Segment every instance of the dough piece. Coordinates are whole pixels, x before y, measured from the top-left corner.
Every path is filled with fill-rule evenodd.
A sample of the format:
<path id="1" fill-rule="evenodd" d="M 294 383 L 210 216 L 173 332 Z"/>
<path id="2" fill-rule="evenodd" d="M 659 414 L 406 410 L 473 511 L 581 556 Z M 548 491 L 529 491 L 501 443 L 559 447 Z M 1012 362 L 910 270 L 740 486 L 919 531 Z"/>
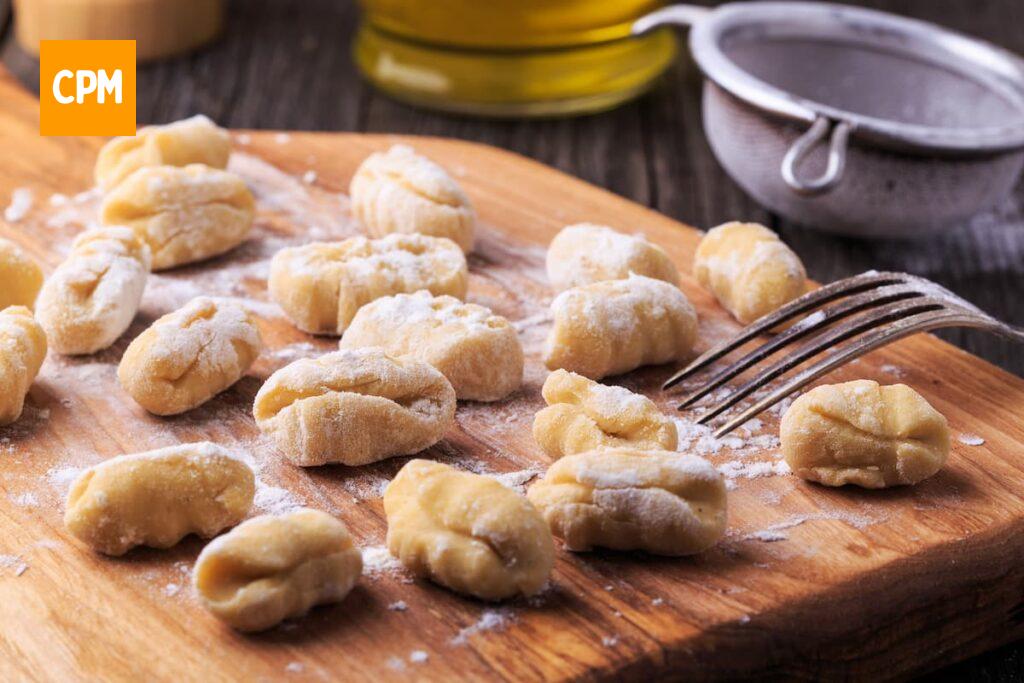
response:
<path id="1" fill-rule="evenodd" d="M 0 311 L 10 306 L 23 306 L 30 309 L 34 308 L 36 299 L 44 280 L 43 272 L 37 263 L 29 257 L 16 243 L 0 237 Z"/>
<path id="2" fill-rule="evenodd" d="M 654 402 L 644 396 L 633 393 L 623 387 L 603 385 L 571 372 L 557 370 L 549 375 L 543 386 L 542 393 L 548 407 L 537 413 L 533 425 L 533 435 L 545 453 L 553 458 L 602 448 L 625 447 L 647 450 L 676 450 L 678 437 L 675 423 L 660 412 Z"/>
<path id="3" fill-rule="evenodd" d="M 71 253 L 44 284 L 37 302 L 37 316 L 46 333 L 51 347 L 59 353 L 73 355 L 91 354 L 109 347 L 126 331 L 137 313 L 150 269 L 150 248 L 130 229 L 121 225 L 91 229 L 79 235 L 72 244 Z"/>
<path id="4" fill-rule="evenodd" d="M 362 307 L 355 316 L 341 339 L 340 349 L 380 346 L 393 356 L 408 354 L 435 367 L 450 381 L 459 399 L 486 401 L 500 400 L 516 390 L 522 382 L 524 360 L 523 351 L 514 327 L 505 318 L 495 315 L 486 307 L 463 303 L 451 296 L 432 296 L 428 291 L 380 298 Z"/>
<path id="5" fill-rule="evenodd" d="M 275 372 L 262 387 L 255 398 L 253 412 L 260 431 L 273 437 L 285 457 L 294 464 L 304 466 L 340 463 L 352 466 L 362 465 L 394 456 L 415 454 L 437 443 L 453 424 L 456 404 L 455 392 L 444 376 L 430 365 L 410 357 L 392 358 L 379 348 L 336 351 L 314 359 L 301 359 Z"/>
<path id="6" fill-rule="evenodd" d="M 700 284 L 711 291 L 723 307 L 742 323 L 748 323 L 768 314 L 806 292 L 806 273 L 799 257 L 770 230 L 758 224 L 732 222 L 713 228 L 702 239 L 696 252 L 694 263 L 694 273 Z"/>
<path id="7" fill-rule="evenodd" d="M 260 516 L 249 520 L 209 543 L 198 556 L 193 572 L 193 585 L 204 605 L 218 617 L 237 630 L 250 632 L 268 629 L 285 619 L 304 615 L 315 605 L 339 602 L 348 594 L 360 576 L 363 564 L 360 551 L 355 548 L 347 527 L 339 520 L 326 513 L 311 509 L 301 509 L 286 514 Z"/>
<path id="8" fill-rule="evenodd" d="M 100 150 L 94 173 L 96 182 L 102 189 L 109 190 L 140 168 L 165 165 L 181 167 L 191 164 L 200 164 L 221 169 L 227 166 L 231 149 L 231 140 L 227 131 L 217 126 L 207 116 L 199 115 L 165 125 L 144 127 L 135 136 L 114 138 Z"/>
<path id="9" fill-rule="evenodd" d="M 950 448 L 950 435 L 946 419 L 917 392 L 903 384 L 884 386 L 870 380 L 858 380 L 839 384 L 819 386 L 798 398 L 785 413 L 780 425 L 781 448 L 786 461 L 796 476 L 830 486 L 850 484 L 872 489 L 914 484 L 937 473 L 946 461 Z"/>
<path id="10" fill-rule="evenodd" d="M 73 484 L 68 496 L 64 520 L 66 526 L 73 535 L 97 551 L 109 555 L 118 556 L 139 545 L 167 549 L 192 532 L 209 539 L 225 528 L 237 524 L 245 517 L 252 505 L 255 489 L 255 475 L 248 465 L 221 447 L 208 442 L 172 446 L 143 453 L 115 457 L 86 470 Z"/>
<path id="11" fill-rule="evenodd" d="M 393 233 L 414 233 L 451 239 L 466 253 L 473 250 L 476 216 L 470 201 L 459 185 L 442 167 L 405 145 L 395 145 L 386 152 L 372 154 L 362 162 L 351 181 L 350 190 L 352 210 L 371 236 L 378 237 Z"/>
<path id="12" fill-rule="evenodd" d="M 390 553 L 415 574 L 426 577 L 457 592 L 488 600 L 499 600 L 518 595 L 534 595 L 544 587 L 554 564 L 554 548 L 551 535 L 543 519 L 525 497 L 491 478 L 462 471 L 439 463 L 417 459 L 406 464 L 384 491 L 384 506 L 388 522 L 387 543 Z"/>
<path id="13" fill-rule="evenodd" d="M 567 548 L 574 551 L 584 551 L 599 547 L 621 550 L 644 550 L 654 554 L 677 556 L 698 553 L 714 545 L 724 534 L 726 527 L 726 490 L 723 478 L 708 461 L 688 454 L 622 448 L 598 450 L 567 456 L 554 463 L 542 479 L 532 485 L 526 494 L 544 517 L 554 535 L 563 539 Z"/>
<path id="14" fill-rule="evenodd" d="M 547 273 L 553 288 L 559 292 L 575 287 L 601 281 L 624 279 L 632 273 L 678 285 L 679 275 L 676 267 L 662 248 L 647 241 L 644 236 L 624 234 L 606 226 L 586 223 L 564 227 L 555 237 L 548 248 L 546 260 Z"/>
<path id="15" fill-rule="evenodd" d="M 125 179 L 106 197 L 101 208 L 101 222 L 107 225 L 128 225 L 150 246 L 153 259 L 152 268 L 158 271 L 215 257 L 235 248 L 245 240 L 252 228 L 255 206 L 254 198 L 243 180 L 233 173 L 197 164 L 182 167 L 166 166 L 143 167 Z"/>
<path id="16" fill-rule="evenodd" d="M 179 309 L 158 319 L 129 345 L 118 368 L 118 378 L 122 387 L 145 409 L 156 415 L 175 415 L 199 406 L 237 382 L 257 358 L 262 347 L 262 340 L 254 318 L 237 303 L 200 296 Z"/>
<path id="17" fill-rule="evenodd" d="M 23 306 L 11 306 L 0 311 L 0 426 L 11 424 L 21 416 L 26 395 L 39 371 L 47 353 L 47 340 L 42 327 L 35 321 L 30 310 Z"/>
<path id="18" fill-rule="evenodd" d="M 696 338 L 697 322 L 695 310 L 684 294 L 676 287 L 668 283 L 642 276 L 630 275 L 627 279 L 599 282 L 567 290 L 555 298 L 551 306 L 554 322 L 545 345 L 544 360 L 549 369 L 566 369 L 592 379 L 624 373 L 641 366 L 659 364 L 685 359 L 690 355 Z"/>
<path id="19" fill-rule="evenodd" d="M 391 235 L 375 240 L 359 237 L 333 243 L 315 243 L 281 250 L 272 259 L 269 286 L 271 296 L 300 330 L 315 334 L 341 335 L 361 306 L 381 297 L 424 289 L 435 295 L 450 295 L 460 299 L 465 297 L 468 279 L 466 259 L 457 245 L 447 239 L 413 235 Z"/>

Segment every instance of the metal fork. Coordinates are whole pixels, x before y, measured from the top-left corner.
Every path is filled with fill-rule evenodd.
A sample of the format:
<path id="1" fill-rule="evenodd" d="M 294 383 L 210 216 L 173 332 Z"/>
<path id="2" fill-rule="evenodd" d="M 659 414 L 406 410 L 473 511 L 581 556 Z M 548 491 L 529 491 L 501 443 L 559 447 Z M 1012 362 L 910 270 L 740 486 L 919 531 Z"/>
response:
<path id="1" fill-rule="evenodd" d="M 1024 330 L 1003 323 L 937 284 L 923 278 L 903 273 L 869 271 L 818 288 L 752 323 L 733 338 L 713 347 L 665 382 L 662 388 L 668 390 L 758 336 L 801 316 L 806 316 L 738 360 L 714 373 L 700 388 L 687 396 L 679 406 L 680 410 L 692 406 L 736 376 L 791 344 L 809 338 L 808 342 L 766 368 L 731 392 L 697 420 L 705 425 L 759 389 L 765 388 L 777 378 L 823 352 L 824 357 L 792 377 L 716 430 L 714 436 L 721 437 L 828 372 L 875 349 L 915 333 L 950 327 L 979 328 L 1024 344 Z"/>

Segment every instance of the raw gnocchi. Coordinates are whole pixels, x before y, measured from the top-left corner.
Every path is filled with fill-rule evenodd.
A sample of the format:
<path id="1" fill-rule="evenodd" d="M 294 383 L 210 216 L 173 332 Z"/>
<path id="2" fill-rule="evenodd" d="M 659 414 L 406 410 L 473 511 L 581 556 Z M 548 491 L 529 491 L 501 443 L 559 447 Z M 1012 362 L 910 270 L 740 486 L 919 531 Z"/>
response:
<path id="1" fill-rule="evenodd" d="M 442 167 L 405 145 L 395 145 L 387 151 L 371 154 L 358 168 L 351 182 L 350 191 L 353 212 L 370 235 L 378 237 L 393 233 L 415 233 L 451 239 L 465 252 L 473 251 L 476 217 L 470 201 L 461 188 Z"/>
<path id="2" fill-rule="evenodd" d="M 694 273 L 699 282 L 713 293 L 717 300 L 740 322 L 749 323 L 775 310 L 804 293 L 806 289 L 806 273 L 799 257 L 770 230 L 758 224 L 731 222 L 709 230 L 699 244 L 694 261 Z"/>
<path id="3" fill-rule="evenodd" d="M 44 275 L 39 265 L 26 254 L 16 243 L 0 237 L 0 310 L 13 306 L 23 306 L 30 309 L 34 308 L 37 296 L 44 281 Z"/>
<path id="4" fill-rule="evenodd" d="M 384 505 L 388 523 L 387 542 L 390 553 L 415 574 L 426 577 L 457 592 L 488 600 L 499 600 L 518 595 L 533 595 L 543 588 L 553 567 L 554 549 L 551 534 L 537 510 L 521 495 L 488 477 L 457 470 L 444 464 L 423 460 L 412 460 L 403 467 L 385 490 Z"/>
<path id="5" fill-rule="evenodd" d="M 200 296 L 182 308 L 160 318 L 150 327 L 132 341 L 125 352 L 118 368 L 118 378 L 122 387 L 146 410 L 156 415 L 175 415 L 199 406 L 237 382 L 257 358 L 262 347 L 260 332 L 253 317 L 237 303 Z"/>
<path id="6" fill-rule="evenodd" d="M 548 276 L 553 288 L 559 292 L 575 287 L 601 281 L 624 279 L 632 273 L 678 285 L 679 275 L 675 266 L 662 248 L 649 242 L 641 235 L 628 235 L 601 225 L 583 223 L 565 227 L 553 239 L 547 251 L 546 266 Z"/>
<path id="7" fill-rule="evenodd" d="M 460 299 L 465 297 L 468 279 L 467 261 L 456 244 L 447 239 L 413 234 L 409 235 L 391 235 L 375 240 L 359 237 L 332 243 L 313 243 L 280 251 L 272 259 L 269 286 L 271 296 L 300 330 L 315 334 L 341 335 L 361 306 L 381 297 L 424 289 L 435 295 L 450 295 Z"/>
<path id="8" fill-rule="evenodd" d="M 44 361 L 47 351 L 47 340 L 43 330 L 33 317 L 30 310 L 23 306 L 11 306 L 0 311 L 0 426 L 11 424 L 19 418 L 23 411 L 25 398 Z"/>
<path id="9" fill-rule="evenodd" d="M 313 509 L 301 509 L 286 514 L 261 516 L 248 520 L 208 544 L 199 555 L 193 571 L 193 585 L 205 606 L 215 615 L 237 630 L 251 632 L 269 629 L 285 619 L 304 615 L 315 605 L 341 601 L 352 589 L 362 572 L 362 558 L 345 525 L 331 515 Z"/>
<path id="10" fill-rule="evenodd" d="M 410 357 L 391 358 L 380 348 L 336 351 L 314 359 L 301 359 L 275 372 L 255 396 L 253 413 L 259 429 L 273 438 L 286 458 L 296 465 L 307 466 L 340 463 L 352 466 L 366 464 L 394 456 L 415 454 L 438 442 L 453 423 L 456 404 L 455 392 L 444 376 L 430 365 Z"/>
<path id="11" fill-rule="evenodd" d="M 425 290 L 412 294 L 400 294 L 375 300 L 359 309 L 341 338 L 340 349 L 380 346 L 393 356 L 409 354 L 435 367 L 450 381 L 459 399 L 494 401 L 502 399 L 517 389 L 522 381 L 524 361 L 523 350 L 515 330 L 509 321 L 478 305 L 463 303 L 451 296 L 433 296 Z"/>
<path id="12" fill-rule="evenodd" d="M 563 540 L 567 548 L 574 551 L 584 551 L 599 547 L 617 550 L 643 550 L 655 554 L 676 556 L 698 553 L 714 545 L 724 534 L 727 516 L 726 489 L 722 476 L 709 462 L 689 454 L 621 448 L 596 450 L 564 457 L 553 464 L 543 478 L 530 487 L 527 495 L 549 524 L 553 534 Z"/>
<path id="13" fill-rule="evenodd" d="M 533 425 L 533 435 L 545 453 L 554 458 L 606 447 L 630 447 L 646 450 L 676 450 L 678 437 L 675 423 L 660 412 L 652 400 L 621 387 L 603 385 L 571 372 L 557 370 L 549 375 L 542 388 L 542 396 L 549 406 L 537 413 Z"/>
<path id="14" fill-rule="evenodd" d="M 677 287 L 665 282 L 642 276 L 630 275 L 627 279 L 598 282 L 564 291 L 552 303 L 553 325 L 545 343 L 544 360 L 549 369 L 565 369 L 595 380 L 606 376 L 624 373 L 644 365 L 660 364 L 683 359 L 690 355 L 696 338 L 697 322 L 695 310 L 687 298 Z"/>
<path id="15" fill-rule="evenodd" d="M 151 265 L 149 247 L 129 228 L 120 225 L 91 229 L 79 235 L 72 244 L 71 253 L 43 285 L 37 303 L 37 316 L 46 333 L 51 347 L 59 353 L 71 355 L 91 354 L 109 347 L 126 331 L 137 313 Z"/>
<path id="16" fill-rule="evenodd" d="M 830 486 L 852 484 L 866 488 L 878 488 L 914 484 L 937 473 L 946 461 L 950 448 L 950 435 L 946 419 L 917 392 L 903 384 L 884 386 L 870 380 L 858 380 L 840 384 L 819 386 L 798 398 L 787 410 L 780 424 L 782 454 L 796 476 Z"/>
<path id="17" fill-rule="evenodd" d="M 86 470 L 72 485 L 67 500 L 64 522 L 70 533 L 90 547 L 106 555 L 118 556 L 139 545 L 161 548 L 170 548 L 191 532 L 208 539 L 225 528 L 239 523 L 247 514 L 252 504 L 255 491 L 255 478 L 252 469 L 245 462 L 219 446 L 208 442 L 178 445 L 142 453 L 115 457 Z"/>
<path id="18" fill-rule="evenodd" d="M 183 167 L 167 166 L 142 167 L 124 179 L 105 199 L 101 208 L 101 222 L 106 225 L 125 225 L 131 227 L 151 248 L 153 270 L 163 270 L 219 256 L 241 244 L 251 232 L 256 202 L 244 181 L 236 174 L 199 164 L 191 164 Z"/>

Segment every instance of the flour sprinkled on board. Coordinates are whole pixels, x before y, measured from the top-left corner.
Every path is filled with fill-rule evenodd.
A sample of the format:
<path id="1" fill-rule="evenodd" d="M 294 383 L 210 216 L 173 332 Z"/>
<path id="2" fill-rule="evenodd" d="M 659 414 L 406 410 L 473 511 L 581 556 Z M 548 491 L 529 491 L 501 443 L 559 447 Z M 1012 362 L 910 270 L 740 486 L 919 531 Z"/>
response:
<path id="1" fill-rule="evenodd" d="M 5 209 L 3 215 L 5 220 L 9 223 L 17 223 L 26 217 L 33 207 L 34 201 L 34 194 L 32 190 L 28 188 L 18 188 L 13 191 L 9 205 Z"/>
<path id="2" fill-rule="evenodd" d="M 459 646 L 467 644 L 470 637 L 483 632 L 504 630 L 516 617 L 510 608 L 485 609 L 479 619 L 472 625 L 462 628 L 450 641 L 451 645 Z"/>
<path id="3" fill-rule="evenodd" d="M 966 433 L 961 433 L 957 438 L 960 443 L 971 446 L 980 446 L 986 443 L 985 439 L 977 435 Z"/>

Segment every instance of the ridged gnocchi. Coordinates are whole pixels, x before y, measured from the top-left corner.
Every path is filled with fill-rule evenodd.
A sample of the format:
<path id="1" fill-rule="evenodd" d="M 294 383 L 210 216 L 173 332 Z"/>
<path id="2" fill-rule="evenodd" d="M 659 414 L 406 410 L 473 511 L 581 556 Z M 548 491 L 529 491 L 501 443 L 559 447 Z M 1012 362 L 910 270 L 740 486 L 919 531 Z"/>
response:
<path id="1" fill-rule="evenodd" d="M 598 547 L 620 550 L 643 550 L 654 554 L 676 556 L 698 553 L 714 545 L 725 532 L 727 515 L 726 490 L 722 476 L 709 462 L 689 454 L 629 449 L 601 449 L 564 457 L 551 465 L 544 477 L 529 488 L 527 496 L 550 526 L 552 533 L 563 540 L 567 548 L 574 551 L 586 551 Z"/>
<path id="2" fill-rule="evenodd" d="M 711 291 L 722 306 L 742 323 L 749 323 L 775 310 L 805 293 L 806 287 L 806 273 L 799 257 L 770 230 L 758 224 L 731 222 L 709 230 L 699 244 L 694 261 L 694 274 L 700 284 Z"/>
<path id="3" fill-rule="evenodd" d="M 654 402 L 644 396 L 631 392 L 623 387 L 603 385 L 571 372 L 556 370 L 549 375 L 542 388 L 542 395 L 548 406 L 536 414 L 533 425 L 533 436 L 546 454 L 555 458 L 600 448 L 629 447 L 645 450 L 676 450 L 678 435 L 675 423 L 660 412 Z"/>
<path id="4" fill-rule="evenodd" d="M 0 426 L 11 424 L 19 418 L 23 411 L 25 398 L 44 361 L 47 351 L 47 340 L 43 330 L 33 317 L 30 310 L 23 306 L 11 306 L 0 311 Z"/>
<path id="5" fill-rule="evenodd" d="M 257 358 L 262 348 L 260 332 L 252 315 L 237 303 L 200 296 L 179 309 L 160 318 L 133 340 L 125 352 L 118 368 L 118 378 L 121 385 L 133 399 L 149 412 L 158 415 L 175 415 L 199 406 L 237 382 Z"/>
<path id="6" fill-rule="evenodd" d="M 0 310 L 13 306 L 23 306 L 33 310 L 40 289 L 44 281 L 44 276 L 40 266 L 25 253 L 16 243 L 0 237 Z"/>
<path id="7" fill-rule="evenodd" d="M 71 534 L 95 550 L 106 555 L 118 556 L 139 545 L 161 548 L 170 548 L 191 532 L 208 539 L 225 528 L 239 523 L 250 510 L 255 495 L 255 477 L 251 468 L 240 459 L 221 447 L 208 442 L 175 445 L 142 453 L 114 457 L 84 471 L 70 487 L 63 521 Z"/>
<path id="8" fill-rule="evenodd" d="M 524 362 L 523 350 L 514 327 L 505 318 L 495 315 L 486 307 L 464 303 L 451 296 L 434 296 L 425 290 L 412 294 L 400 294 L 378 299 L 360 308 L 345 331 L 340 343 L 342 349 L 378 346 L 395 356 L 408 354 L 435 367 L 450 381 L 459 399 L 494 401 L 502 399 L 517 389 L 522 381 Z"/>
<path id="9" fill-rule="evenodd" d="M 475 212 L 468 198 L 461 188 L 442 167 L 405 145 L 395 145 L 387 151 L 371 154 L 358 168 L 351 182 L 350 191 L 353 212 L 370 235 L 378 237 L 394 233 L 414 233 L 451 239 L 465 252 L 473 251 L 476 217 Z"/>
<path id="10" fill-rule="evenodd" d="M 341 601 L 352 589 L 362 572 L 362 558 L 343 522 L 326 513 L 310 509 L 301 509 L 286 514 L 261 516 L 248 520 L 208 544 L 199 555 L 193 570 L 193 585 L 202 602 L 212 613 L 237 630 L 251 632 L 269 629 L 285 619 L 304 615 L 315 605 Z"/>
<path id="11" fill-rule="evenodd" d="M 282 250 L 273 257 L 268 285 L 271 296 L 299 329 L 312 334 L 341 335 L 361 307 L 380 297 L 425 290 L 435 295 L 450 295 L 460 299 L 465 297 L 468 279 L 466 258 L 456 244 L 447 239 L 414 234 L 395 235 L 373 240 L 360 237 L 329 243 L 314 243 Z"/>
<path id="12" fill-rule="evenodd" d="M 883 386 L 871 380 L 857 380 L 840 384 L 819 386 L 799 397 L 787 410 L 780 424 L 781 448 L 786 461 L 796 476 L 830 486 L 855 485 L 872 489 L 914 484 L 939 472 L 950 452 L 950 434 L 946 419 L 917 392 L 903 384 Z"/>
<path id="13" fill-rule="evenodd" d="M 314 359 L 300 359 L 273 373 L 256 395 L 252 413 L 261 432 L 271 436 L 284 456 L 295 465 L 310 466 L 337 463 L 353 466 L 366 464 L 394 456 L 415 454 L 438 442 L 453 424 L 456 404 L 455 392 L 445 377 L 430 365 L 410 357 L 392 358 L 379 348 L 336 351 Z"/>
<path id="14" fill-rule="evenodd" d="M 679 275 L 677 268 L 662 248 L 649 242 L 641 235 L 627 235 L 606 226 L 587 223 L 581 223 L 564 227 L 550 243 L 546 257 L 547 274 L 553 288 L 559 292 L 575 287 L 601 281 L 625 279 L 632 273 L 678 285 Z"/>
<path id="15" fill-rule="evenodd" d="M 545 343 L 544 362 L 550 370 L 565 369 L 595 380 L 607 376 L 621 374 L 641 366 L 660 364 L 684 359 L 691 354 L 696 338 L 697 322 L 695 309 L 680 289 L 666 282 L 642 276 L 630 275 L 627 279 L 598 282 L 564 291 L 552 303 L 553 325 Z"/>
<path id="16" fill-rule="evenodd" d="M 127 330 L 138 310 L 150 270 L 150 248 L 129 228 L 122 226 L 110 226 L 91 229 L 80 234 L 74 241 L 69 255 L 44 284 L 37 301 L 37 317 L 45 331 L 51 347 L 58 353 L 72 355 L 91 354 L 109 347 Z"/>
<path id="17" fill-rule="evenodd" d="M 140 168 L 154 166 L 184 166 L 195 163 L 222 169 L 227 166 L 231 150 L 231 140 L 227 131 L 217 126 L 206 116 L 198 115 L 193 117 L 164 125 L 143 127 L 135 136 L 113 138 L 100 150 L 94 172 L 96 183 L 105 190 L 109 190 Z"/>
<path id="18" fill-rule="evenodd" d="M 388 523 L 387 542 L 390 553 L 411 571 L 458 592 L 486 600 L 499 600 L 518 595 L 532 596 L 544 587 L 554 564 L 554 548 L 551 534 L 542 518 L 526 498 L 491 478 L 462 471 L 440 463 L 413 459 L 403 467 L 385 490 L 384 505 Z"/>
<path id="19" fill-rule="evenodd" d="M 247 238 L 253 225 L 255 201 L 244 181 L 236 174 L 199 164 L 191 164 L 183 167 L 167 166 L 142 167 L 124 179 L 103 201 L 100 214 L 102 224 L 130 226 L 149 246 L 152 253 L 152 268 L 158 271 L 215 257 L 235 248 Z"/>

